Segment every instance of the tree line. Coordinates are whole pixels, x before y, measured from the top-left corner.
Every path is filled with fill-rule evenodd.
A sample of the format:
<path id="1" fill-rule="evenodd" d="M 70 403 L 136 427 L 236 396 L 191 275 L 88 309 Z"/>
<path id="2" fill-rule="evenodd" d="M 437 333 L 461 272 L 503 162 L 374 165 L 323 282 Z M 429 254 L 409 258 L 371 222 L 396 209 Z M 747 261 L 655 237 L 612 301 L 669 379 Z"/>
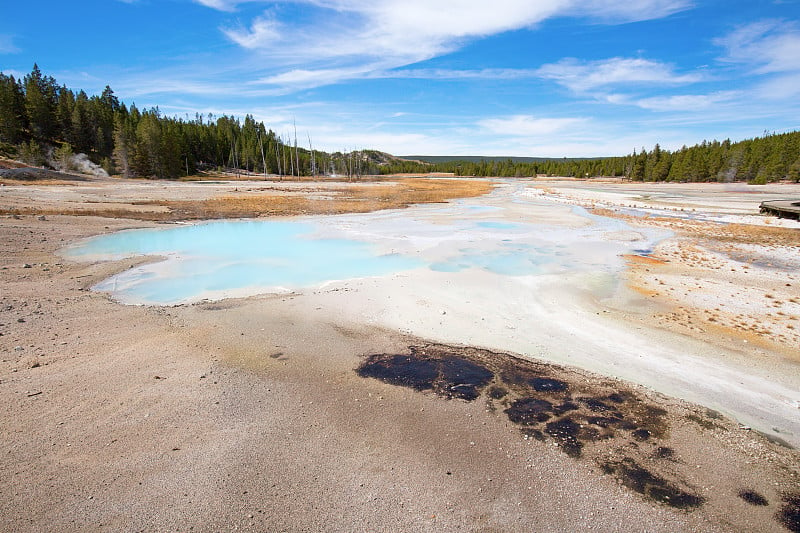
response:
<path id="1" fill-rule="evenodd" d="M 73 91 L 45 74 L 35 64 L 31 72 L 20 80 L 0 72 L 0 154 L 10 155 L 36 166 L 48 165 L 67 171 L 76 154 L 86 154 L 89 160 L 109 174 L 118 174 L 124 177 L 177 178 L 210 169 L 294 176 L 325 174 L 355 176 L 378 172 L 368 153 L 362 150 L 330 154 L 313 149 L 309 135 L 307 148 L 299 146 L 295 127 L 292 134 L 279 135 L 248 114 L 242 121 L 232 116 L 197 115 L 192 119 L 162 115 L 157 107 L 139 110 L 134 104 L 128 106 L 119 100 L 108 85 L 101 95 L 88 96 L 84 91 Z"/>
<path id="2" fill-rule="evenodd" d="M 662 149 L 657 143 L 651 151 L 643 148 L 623 157 L 542 160 L 525 162 L 506 160 L 453 161 L 430 163 L 398 159 L 374 150 L 357 150 L 331 153 L 315 150 L 308 135 L 308 149 L 299 144 L 295 126 L 292 133 L 279 135 L 249 115 L 242 120 L 232 116 L 196 115 L 193 119 L 162 115 L 157 107 L 139 110 L 133 103 L 129 106 L 119 100 L 108 85 L 100 95 L 89 96 L 82 90 L 76 92 L 43 73 L 35 64 L 31 72 L 20 79 L 0 73 L 0 154 L 10 155 L 36 166 L 49 165 L 67 171 L 76 162 L 75 154 L 84 154 L 96 168 L 126 177 L 177 178 L 212 169 L 286 176 L 332 175 L 353 177 L 380 174 L 444 172 L 462 176 L 489 176 L 510 177 L 555 176 L 587 177 L 608 176 L 626 177 L 639 181 L 744 181 L 762 183 L 783 180 L 800 181 L 800 132 L 769 134 L 738 142 L 728 140 L 707 142 L 673 151 Z"/>
<path id="3" fill-rule="evenodd" d="M 706 142 L 674 151 L 664 150 L 657 144 L 649 152 L 645 147 L 627 156 L 585 159 L 559 159 L 531 162 L 516 162 L 510 159 L 499 161 L 486 159 L 479 161 L 456 160 L 432 164 L 413 161 L 398 161 L 389 163 L 381 168 L 382 173 L 433 171 L 453 173 L 458 176 L 532 177 L 537 176 L 598 177 L 625 177 L 638 181 L 677 181 L 681 182 L 742 181 L 753 183 L 764 183 L 785 180 L 800 182 L 800 131 L 780 134 L 765 133 L 763 136 L 734 143 L 729 140 Z"/>

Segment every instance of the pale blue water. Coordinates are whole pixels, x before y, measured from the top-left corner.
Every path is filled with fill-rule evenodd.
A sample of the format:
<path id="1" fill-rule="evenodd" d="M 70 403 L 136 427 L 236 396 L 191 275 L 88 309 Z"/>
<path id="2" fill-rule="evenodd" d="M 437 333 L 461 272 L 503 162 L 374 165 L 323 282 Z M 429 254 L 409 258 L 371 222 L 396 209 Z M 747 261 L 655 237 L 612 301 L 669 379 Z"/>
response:
<path id="1" fill-rule="evenodd" d="M 477 226 L 481 228 L 492 229 L 504 229 L 509 230 L 516 229 L 520 229 L 524 227 L 524 225 L 516 223 L 511 223 L 492 221 L 486 221 L 482 222 L 478 222 Z"/>
<path id="2" fill-rule="evenodd" d="M 307 222 L 285 221 L 223 221 L 187 226 L 121 232 L 90 239 L 66 251 L 68 257 L 103 260 L 146 255 L 165 256 L 166 260 L 133 268 L 96 285 L 95 290 L 108 291 L 116 299 L 126 303 L 172 304 L 317 286 L 328 281 L 378 276 L 424 267 L 440 273 L 456 273 L 475 269 L 502 276 L 531 276 L 578 272 L 600 272 L 613 274 L 623 269 L 622 253 L 649 253 L 654 243 L 665 236 L 660 231 L 637 229 L 643 238 L 629 242 L 606 239 L 606 233 L 631 231 L 626 222 L 593 215 L 576 206 L 572 212 L 593 222 L 589 225 L 575 228 L 550 226 L 541 220 L 505 219 L 503 208 L 463 203 L 456 206 L 438 206 L 418 210 L 415 216 L 408 211 L 320 218 Z M 539 201 L 512 197 L 515 204 Z"/>
<path id="3" fill-rule="evenodd" d="M 230 292 L 250 288 L 254 289 L 295 288 L 316 285 L 331 280 L 375 276 L 414 268 L 423 264 L 419 259 L 395 254 L 379 254 L 372 245 L 354 240 L 313 238 L 315 225 L 295 222 L 225 221 L 166 229 L 131 230 L 94 238 L 68 250 L 67 255 L 74 258 L 119 258 L 143 255 L 164 255 L 168 257 L 166 262 L 143 266 L 122 273 L 96 286 L 96 290 L 109 291 L 119 299 L 128 303 L 171 304 L 192 300 L 203 294 L 223 296 Z"/>

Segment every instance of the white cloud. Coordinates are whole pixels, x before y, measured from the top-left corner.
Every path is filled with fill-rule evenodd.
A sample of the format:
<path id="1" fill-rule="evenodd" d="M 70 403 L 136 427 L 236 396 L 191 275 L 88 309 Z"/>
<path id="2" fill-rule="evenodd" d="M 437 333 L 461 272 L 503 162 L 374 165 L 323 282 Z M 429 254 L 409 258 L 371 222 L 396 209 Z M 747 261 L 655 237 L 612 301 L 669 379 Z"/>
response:
<path id="1" fill-rule="evenodd" d="M 611 103 L 633 105 L 645 109 L 662 112 L 681 112 L 706 110 L 723 103 L 730 102 L 741 96 L 739 91 L 720 91 L 709 94 L 692 94 L 661 96 L 635 99 L 627 95 L 615 94 L 607 95 L 605 99 Z"/>
<path id="2" fill-rule="evenodd" d="M 12 54 L 17 53 L 21 51 L 18 47 L 14 45 L 12 36 L 8 35 L 0 34 L 0 54 Z"/>
<path id="3" fill-rule="evenodd" d="M 693 2 L 686 0 L 642 0 L 630 2 L 622 2 L 618 0 L 585 0 L 573 2 L 571 12 L 575 15 L 583 15 L 615 22 L 630 22 L 662 18 L 687 9 L 693 7 Z"/>
<path id="4" fill-rule="evenodd" d="M 224 11 L 232 11 L 237 4 L 236 0 L 194 0 L 195 2 L 210 8 L 219 10 Z"/>
<path id="5" fill-rule="evenodd" d="M 757 73 L 771 73 L 800 71 L 800 29 L 796 23 L 777 20 L 766 20 L 752 23 L 739 28 L 723 38 L 716 39 L 714 43 L 727 48 L 727 56 L 721 59 L 729 62 L 746 64 L 754 67 Z"/>
<path id="6" fill-rule="evenodd" d="M 256 18 L 248 29 L 242 27 L 223 29 L 223 31 L 230 40 L 243 47 L 249 49 L 255 49 L 267 47 L 273 42 L 277 41 L 281 36 L 281 30 L 279 22 L 269 13 L 265 13 L 263 16 Z"/>
<path id="7" fill-rule="evenodd" d="M 671 65 L 646 59 L 617 57 L 609 59 L 594 61 L 582 61 L 572 58 L 564 59 L 556 63 L 543 65 L 537 72 L 540 77 L 553 80 L 575 92 L 581 92 L 614 85 L 647 84 L 661 85 L 666 84 L 675 85 L 695 83 L 703 80 L 703 75 L 697 73 L 687 74 L 677 74 Z"/>
<path id="8" fill-rule="evenodd" d="M 510 69 L 489 68 L 485 69 L 460 70 L 446 69 L 397 69 L 384 72 L 373 73 L 370 77 L 380 78 L 407 79 L 463 80 L 472 79 L 518 79 L 536 77 L 538 71 L 531 69 Z"/>
<path id="9" fill-rule="evenodd" d="M 513 30 L 529 28 L 553 16 L 574 16 L 613 23 L 662 17 L 689 7 L 688 0 L 629 0 L 621 8 L 616 0 L 539 0 L 534 2 L 529 0 L 441 0 L 434 2 L 427 0 L 294 0 L 309 16 L 297 17 L 292 21 L 279 20 L 280 9 L 269 10 L 246 26 L 222 29 L 232 42 L 250 50 L 260 51 L 273 65 L 300 66 L 309 71 L 316 67 L 330 70 L 332 61 L 337 63 L 336 68 L 360 67 L 367 64 L 385 71 L 408 65 L 454 51 L 470 40 Z M 195 0 L 216 9 L 233 9 L 239 3 L 235 0 Z M 490 73 L 478 71 L 447 72 L 426 71 L 418 75 L 451 76 L 482 76 Z M 353 76 L 366 76 L 365 68 L 355 68 Z M 283 75 L 292 84 L 299 73 Z M 510 70 L 500 74 L 511 76 L 520 74 Z M 324 84 L 324 75 L 318 83 Z M 403 73 L 390 73 L 399 77 Z M 404 75 L 414 76 L 413 72 Z"/>
<path id="10" fill-rule="evenodd" d="M 519 79 L 536 77 L 537 71 L 529 69 L 487 69 L 465 70 L 435 69 L 387 69 L 384 62 L 376 62 L 356 65 L 352 67 L 311 69 L 305 68 L 297 68 L 260 78 L 248 84 L 253 85 L 270 85 L 284 88 L 276 92 L 283 94 L 289 91 L 328 85 L 355 78 L 370 79 L 415 79 L 438 80 L 507 79 Z"/>
<path id="11" fill-rule="evenodd" d="M 271 85 L 296 89 L 308 88 L 337 83 L 343 80 L 365 75 L 376 67 L 369 65 L 347 68 L 309 69 L 300 68 L 287 71 L 274 75 L 255 80 L 252 84 L 258 84 Z"/>
<path id="12" fill-rule="evenodd" d="M 796 100 L 800 95 L 800 73 L 789 74 L 777 76 L 762 83 L 755 88 L 754 92 L 759 98 L 770 101 L 781 100 Z"/>
<path id="13" fill-rule="evenodd" d="M 181 96 L 192 96 L 223 97 L 234 95 L 238 97 L 250 97 L 255 98 L 280 95 L 282 91 L 270 89 L 248 87 L 235 81 L 227 82 L 211 81 L 192 79 L 188 76 L 182 78 L 179 73 L 172 74 L 155 72 L 151 74 L 134 74 L 118 80 L 114 85 L 114 90 L 124 95 L 128 99 L 154 95 L 173 94 Z M 59 76 L 59 80 L 65 79 Z"/>
<path id="14" fill-rule="evenodd" d="M 523 136 L 527 137 L 547 135 L 573 128 L 586 125 L 587 120 L 582 118 L 538 118 L 528 115 L 516 115 L 508 117 L 483 119 L 477 123 L 480 127 L 492 133 L 509 136 Z"/>

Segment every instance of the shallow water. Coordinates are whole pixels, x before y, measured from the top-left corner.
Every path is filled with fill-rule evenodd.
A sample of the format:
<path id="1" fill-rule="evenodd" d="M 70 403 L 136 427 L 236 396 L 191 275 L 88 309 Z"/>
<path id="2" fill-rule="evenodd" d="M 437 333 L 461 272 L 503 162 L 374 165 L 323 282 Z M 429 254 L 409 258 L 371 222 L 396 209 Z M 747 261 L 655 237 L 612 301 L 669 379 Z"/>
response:
<path id="1" fill-rule="evenodd" d="M 550 224 L 526 213 L 524 205 L 539 210 L 547 201 L 523 198 L 520 186 L 507 186 L 486 197 L 434 206 L 420 206 L 405 210 L 327 217 L 312 217 L 290 221 L 223 221 L 159 229 L 131 230 L 90 239 L 66 251 L 67 256 L 78 259 L 104 260 L 146 255 L 165 256 L 166 260 L 136 267 L 95 285 L 94 290 L 109 292 L 119 302 L 139 304 L 172 304 L 285 291 L 320 285 L 328 281 L 380 276 L 421 268 L 444 273 L 457 273 L 477 269 L 499 276 L 533 276 L 565 272 L 588 271 L 614 274 L 623 268 L 622 254 L 650 249 L 664 233 L 635 231 L 620 221 L 592 215 L 578 207 L 568 215 L 584 225 Z"/>
<path id="2" fill-rule="evenodd" d="M 67 251 L 68 256 L 79 259 L 114 259 L 142 255 L 167 256 L 165 261 L 140 266 L 117 275 L 95 286 L 95 290 L 109 292 L 117 299 L 126 303 L 173 304 L 207 298 L 218 298 L 279 291 L 319 284 L 330 280 L 379 275 L 417 267 L 421 263 L 412 257 L 378 253 L 370 244 L 353 240 L 314 238 L 315 224 L 297 222 L 254 221 L 222 221 L 175 228 L 124 231 L 91 239 Z"/>

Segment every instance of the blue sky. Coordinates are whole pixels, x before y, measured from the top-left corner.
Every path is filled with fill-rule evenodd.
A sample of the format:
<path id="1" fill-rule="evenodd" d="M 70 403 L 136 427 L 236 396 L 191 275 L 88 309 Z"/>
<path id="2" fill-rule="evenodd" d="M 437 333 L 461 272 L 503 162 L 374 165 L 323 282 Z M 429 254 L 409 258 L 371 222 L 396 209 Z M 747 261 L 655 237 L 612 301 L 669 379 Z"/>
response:
<path id="1" fill-rule="evenodd" d="M 707 139 L 741 139 L 761 135 L 765 130 L 779 132 L 800 129 L 800 0 L 287 0 L 276 2 L 253 0 L 163 0 L 3 1 L 0 23 L 0 71 L 24 76 L 36 61 L 43 71 L 72 88 L 98 94 L 107 83 L 124 102 L 142 107 L 158 106 L 166 114 L 252 114 L 280 134 L 288 134 L 296 121 L 299 138 L 312 137 L 315 148 L 330 150 L 377 148 L 398 155 L 499 155 L 565 157 L 619 155 L 658 143 L 671 150 Z"/>

